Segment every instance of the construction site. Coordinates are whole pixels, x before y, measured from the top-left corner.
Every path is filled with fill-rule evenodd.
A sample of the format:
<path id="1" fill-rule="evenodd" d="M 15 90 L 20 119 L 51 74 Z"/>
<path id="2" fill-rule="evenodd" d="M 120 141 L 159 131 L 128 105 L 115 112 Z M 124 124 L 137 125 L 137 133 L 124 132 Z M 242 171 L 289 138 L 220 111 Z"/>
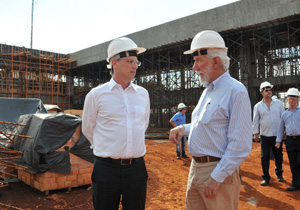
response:
<path id="1" fill-rule="evenodd" d="M 188 113 L 192 112 L 203 90 L 195 73 L 192 69 L 193 60 L 191 56 L 183 55 L 183 52 L 189 49 L 192 38 L 198 31 L 209 28 L 218 31 L 225 40 L 231 60 L 229 71 L 232 76 L 242 82 L 248 89 L 253 107 L 260 99 L 258 87 L 265 79 L 274 84 L 274 94 L 283 99 L 282 93 L 286 92 L 289 87 L 299 87 L 299 70 L 300 16 L 297 6 L 298 1 L 290 1 L 280 9 L 276 8 L 282 3 L 275 1 L 271 5 L 266 1 L 257 1 L 249 6 L 250 1 L 244 0 L 167 23 L 156 27 L 128 35 L 135 40 L 140 46 L 147 47 L 147 51 L 138 57 L 142 64 L 133 82 L 144 87 L 149 91 L 151 103 L 151 119 L 150 128 L 169 128 L 169 120 L 176 111 L 177 103 L 184 102 L 188 107 Z M 0 44 L 0 96 L 14 98 L 40 98 L 44 104 L 56 104 L 64 110 L 69 109 L 82 109 L 85 96 L 91 89 L 110 80 L 111 76 L 107 68 L 106 53 L 108 42 L 66 55 L 13 46 Z M 251 25 L 235 19 L 233 23 L 229 23 L 237 14 L 227 15 L 229 21 L 220 28 L 209 23 L 219 18 L 217 14 L 223 14 L 236 8 L 242 8 L 246 6 L 249 10 L 245 16 L 248 22 L 253 21 Z M 197 16 L 204 16 L 208 18 L 202 26 L 197 28 L 196 23 Z M 260 5 L 268 4 L 268 11 L 279 11 L 268 14 Z M 165 28 L 174 35 L 174 40 L 165 35 Z M 153 32 L 161 38 L 158 42 L 150 36 Z M 189 27 L 189 30 L 178 31 L 179 24 L 184 24 L 180 27 Z M 253 13 L 264 14 L 257 17 L 246 16 Z M 239 27 L 228 27 L 233 24 Z"/>
<path id="2" fill-rule="evenodd" d="M 170 128 L 169 120 L 177 111 L 177 105 L 183 101 L 187 106 L 186 121 L 190 122 L 192 113 L 204 89 L 201 85 L 196 72 L 192 69 L 194 61 L 192 56 L 182 54 L 188 49 L 195 34 L 202 30 L 209 29 L 219 32 L 225 41 L 230 59 L 229 74 L 245 85 L 249 93 L 252 108 L 262 98 L 259 92 L 259 87 L 262 82 L 267 81 L 274 85 L 273 92 L 285 105 L 285 93 L 290 87 L 300 88 L 300 0 L 243 0 L 230 4 L 182 18 L 141 31 L 126 35 L 131 38 L 139 45 L 148 49 L 137 57 L 141 64 L 132 83 L 138 84 L 148 90 L 150 97 L 151 113 L 147 136 L 151 139 L 153 133 L 166 135 Z M 62 54 L 26 48 L 21 46 L 14 46 L 0 43 L 0 98 L 13 99 L 37 99 L 35 109 L 26 113 L 22 112 L 15 115 L 33 114 L 32 118 L 24 117 L 22 123 L 16 119 L 10 119 L 9 114 L 4 117 L 0 117 L 0 136 L 8 138 L 11 144 L 33 138 L 39 131 L 23 134 L 24 127 L 43 125 L 48 121 L 50 126 L 53 120 L 50 115 L 46 117 L 34 116 L 38 113 L 47 113 L 40 104 L 58 105 L 62 112 L 76 114 L 68 119 L 62 119 L 74 126 L 68 130 L 69 135 L 52 149 L 58 152 L 68 152 L 78 141 L 87 148 L 86 141 L 80 130 L 80 117 L 86 95 L 93 88 L 105 83 L 111 79 L 110 71 L 107 67 L 107 49 L 109 42 L 105 42 L 70 54 Z M 16 176 L 25 183 L 49 195 L 49 191 L 59 189 L 91 185 L 90 175 L 92 171 L 91 161 L 86 158 L 82 162 L 83 167 L 73 165 L 81 159 L 71 153 L 69 157 L 70 176 L 54 177 L 55 172 L 62 170 L 66 165 L 56 168 L 47 175 L 36 175 L 37 172 L 28 172 L 21 166 L 15 163 L 11 164 L 8 160 L 20 158 L 21 153 L 14 151 L 7 151 L 6 146 L 1 145 L 0 160 L 3 178 Z M 162 208 L 163 202 L 159 205 L 152 199 L 146 209 L 185 209 L 181 205 L 177 206 L 173 203 Z M 240 203 L 241 209 L 257 209 L 257 205 L 249 205 L 244 193 L 244 198 Z M 280 205 L 286 209 L 295 209 L 300 203 L 295 199 L 290 206 Z M 150 195 L 155 195 L 157 185 L 153 179 Z M 255 179 L 248 183 L 259 180 L 260 167 L 255 165 L 258 176 L 248 178 Z M 190 162 L 183 162 L 179 167 L 188 168 Z M 182 189 L 183 202 L 177 197 L 177 202 L 184 203 L 184 189 Z M 55 180 L 55 185 L 47 185 L 49 180 Z M 274 193 L 278 193 L 281 186 L 274 190 L 267 188 Z M 258 209 L 273 209 L 268 207 L 268 203 Z M 25 126 L 30 121 L 40 123 Z M 17 169 L 17 175 L 7 168 Z M 188 169 L 182 175 L 187 179 Z M 264 189 L 258 189 L 257 192 L 264 194 Z M 284 194 L 280 191 L 279 195 L 289 197 L 290 195 Z M 7 182 L 2 182 L 2 186 L 7 186 Z M 86 207 L 73 209 L 90 209 Z M 52 126 L 51 129 L 55 132 L 56 128 Z M 146 145 L 153 145 L 151 141 Z M 61 205 L 61 209 L 68 209 Z M 252 172 L 244 167 L 245 171 Z M 154 175 L 154 170 L 149 173 Z M 180 181 L 180 185 L 186 185 Z M 173 199 L 169 197 L 168 202 Z M 88 194 L 92 192 L 83 192 Z"/>

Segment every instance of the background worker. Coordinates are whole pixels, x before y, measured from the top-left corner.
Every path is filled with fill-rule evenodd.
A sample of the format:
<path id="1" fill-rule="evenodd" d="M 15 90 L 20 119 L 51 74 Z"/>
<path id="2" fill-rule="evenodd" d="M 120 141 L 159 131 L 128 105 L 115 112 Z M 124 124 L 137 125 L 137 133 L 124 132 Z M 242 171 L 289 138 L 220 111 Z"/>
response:
<path id="1" fill-rule="evenodd" d="M 172 117 L 170 121 L 169 121 L 171 125 L 175 128 L 177 126 L 184 124 L 186 124 L 186 116 L 185 114 L 187 110 L 186 111 L 186 106 L 184 103 L 180 103 L 178 106 L 178 108 L 179 112 L 178 112 Z M 186 154 L 185 149 L 187 136 L 185 135 L 184 134 L 181 138 L 181 139 L 176 146 L 177 159 L 180 159 L 181 157 L 185 158 L 189 158 Z M 181 146 L 181 153 L 180 150 L 180 144 Z"/>
<path id="2" fill-rule="evenodd" d="M 192 114 L 192 120 L 190 124 L 182 125 L 172 129 L 170 133 L 169 139 L 173 142 L 177 144 L 183 134 L 189 134 L 189 141 L 188 148 L 190 153 L 193 157 L 190 168 L 187 187 L 186 198 L 187 210 L 212 209 L 238 209 L 239 198 L 241 183 L 239 175 L 239 166 L 250 153 L 252 144 L 251 119 L 251 107 L 248 92 L 244 85 L 230 76 L 227 70 L 229 66 L 229 59 L 223 38 L 215 31 L 207 30 L 199 33 L 193 38 L 190 49 L 183 54 L 193 54 L 194 61 L 193 70 L 199 74 L 199 79 L 201 84 L 206 87 L 201 96 L 199 101 Z"/>
<path id="3" fill-rule="evenodd" d="M 108 55 L 107 60 L 110 64 L 112 77 L 110 81 L 97 87 L 92 89 L 87 95 L 85 100 L 83 112 L 82 129 L 83 133 L 91 143 L 95 157 L 92 175 L 93 203 L 95 210 L 118 210 L 121 198 L 122 205 L 124 210 L 145 210 L 146 189 L 148 176 L 143 156 L 146 154 L 145 137 L 145 132 L 148 126 L 150 109 L 149 95 L 146 89 L 132 83 L 140 63 L 137 59 L 137 55 L 145 51 L 147 49 L 138 47 L 132 40 L 126 37 L 114 39 L 108 46 Z"/>
<path id="4" fill-rule="evenodd" d="M 278 148 L 275 147 L 276 140 L 276 136 L 278 132 L 279 125 L 281 117 L 284 111 L 283 105 L 280 100 L 272 100 L 272 91 L 273 85 L 266 81 L 261 83 L 260 88 L 260 92 L 263 97 L 263 99 L 257 103 L 254 107 L 253 112 L 253 135 L 254 141 L 258 142 L 259 140 L 258 135 L 260 131 L 261 153 L 261 163 L 263 172 L 261 185 L 264 186 L 268 185 L 270 180 L 269 170 L 270 162 L 270 150 L 272 150 L 275 159 L 275 163 L 276 167 L 275 172 L 277 176 L 277 180 L 280 182 L 284 181 L 282 174 L 283 170 L 282 169 L 283 158 L 282 147 Z"/>
<path id="5" fill-rule="evenodd" d="M 278 100 L 278 97 L 275 95 L 274 95 L 270 98 L 272 98 L 272 100 L 275 100 L 273 101 Z"/>
<path id="6" fill-rule="evenodd" d="M 282 141 L 284 134 L 284 130 L 286 133 L 286 138 L 285 142 L 286 146 L 286 150 L 288 155 L 290 167 L 292 174 L 292 185 L 286 189 L 290 191 L 300 190 L 300 109 L 298 105 L 299 98 L 299 93 L 298 89 L 294 88 L 290 88 L 287 92 L 287 100 L 289 107 L 282 115 L 279 128 L 275 146 L 278 148 L 282 148 Z"/>

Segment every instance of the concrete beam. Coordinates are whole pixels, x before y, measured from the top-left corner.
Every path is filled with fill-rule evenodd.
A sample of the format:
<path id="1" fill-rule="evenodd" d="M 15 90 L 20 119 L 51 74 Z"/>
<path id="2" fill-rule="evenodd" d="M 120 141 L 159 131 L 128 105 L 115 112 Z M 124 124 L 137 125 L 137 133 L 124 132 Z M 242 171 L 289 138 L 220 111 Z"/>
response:
<path id="1" fill-rule="evenodd" d="M 300 14 L 300 0 L 240 0 L 240 1 L 216 8 L 185 17 L 163 24 L 153 27 L 134 33 L 127 35 L 123 35 L 130 37 L 136 42 L 138 46 L 144 47 L 148 49 L 155 48 L 164 45 L 186 40 L 192 39 L 199 31 L 207 29 L 215 30 L 219 32 L 232 29 L 236 29 L 286 17 L 297 14 Z M 71 58 L 77 60 L 77 65 L 79 66 L 101 61 L 105 60 L 107 56 L 107 48 L 110 41 L 95 46 L 72 53 Z"/>

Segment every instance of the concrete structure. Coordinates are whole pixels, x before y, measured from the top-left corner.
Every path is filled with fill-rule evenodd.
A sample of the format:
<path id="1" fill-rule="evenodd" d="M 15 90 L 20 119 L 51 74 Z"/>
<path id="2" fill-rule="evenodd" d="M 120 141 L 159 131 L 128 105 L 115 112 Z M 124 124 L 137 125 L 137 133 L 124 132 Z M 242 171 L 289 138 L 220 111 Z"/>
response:
<path id="1" fill-rule="evenodd" d="M 220 32 L 230 30 L 234 30 L 258 24 L 263 24 L 269 21 L 276 20 L 300 13 L 300 0 L 240 0 L 240 1 L 216 8 L 185 17 L 141 31 L 132 34 L 126 35 L 134 40 L 138 46 L 142 46 L 148 49 L 155 48 L 170 44 L 192 39 L 200 30 L 210 29 Z M 72 53 L 72 59 L 77 59 L 77 65 L 80 66 L 105 60 L 107 56 L 107 49 L 109 42 L 105 42 L 95 46 Z M 198 6 L 202 6 L 200 2 Z"/>
<path id="2" fill-rule="evenodd" d="M 192 70 L 193 61 L 191 56 L 182 55 L 184 51 L 189 49 L 191 41 L 195 34 L 202 30 L 210 29 L 218 31 L 223 37 L 226 43 L 231 61 L 229 70 L 231 75 L 245 84 L 249 92 L 252 105 L 262 98 L 258 93 L 259 84 L 263 81 L 267 80 L 274 84 L 275 95 L 279 95 L 291 86 L 296 87 L 300 84 L 300 7 L 300 0 L 242 0 L 227 5 L 182 18 L 125 36 L 132 38 L 138 45 L 149 49 L 137 58 L 143 63 L 137 73 L 135 83 L 143 86 L 150 92 L 151 108 L 151 126 L 157 128 L 169 128 L 168 122 L 170 118 L 176 111 L 176 104 L 183 101 L 188 105 L 187 122 L 203 90 L 195 74 Z M 106 67 L 106 60 L 109 41 L 71 54 L 72 58 L 77 60 L 77 67 L 72 70 L 72 75 L 79 85 L 73 89 L 74 93 L 72 100 L 74 108 L 81 108 L 86 94 L 91 88 L 107 81 L 111 78 L 109 71 Z"/>

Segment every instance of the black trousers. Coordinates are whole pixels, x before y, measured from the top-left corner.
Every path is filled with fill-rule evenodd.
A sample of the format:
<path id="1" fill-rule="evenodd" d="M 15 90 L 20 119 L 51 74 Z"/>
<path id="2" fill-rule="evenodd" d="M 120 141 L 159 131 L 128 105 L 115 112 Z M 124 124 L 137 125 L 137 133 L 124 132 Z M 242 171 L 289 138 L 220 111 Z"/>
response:
<path id="1" fill-rule="evenodd" d="M 145 210 L 146 190 L 148 175 L 146 169 L 145 163 L 143 159 L 130 165 L 122 165 L 115 163 L 107 162 L 101 159 L 95 158 L 94 162 L 94 166 L 92 174 L 93 201 L 94 209 L 97 210 L 118 210 L 120 203 L 120 198 L 124 210 Z"/>
<path id="2" fill-rule="evenodd" d="M 282 172 L 283 172 L 282 168 L 283 158 L 282 148 L 282 144 L 281 142 L 281 146 L 279 149 L 275 147 L 276 140 L 276 136 L 272 137 L 261 136 L 261 147 L 262 151 L 261 156 L 261 163 L 263 171 L 263 175 L 262 176 L 264 180 L 270 180 L 269 170 L 270 160 L 270 149 L 272 149 L 274 155 L 276 168 L 275 171 L 276 175 L 278 176 L 282 176 Z"/>
<path id="3" fill-rule="evenodd" d="M 295 139 L 291 137 L 287 136 L 286 141 L 286 147 L 289 160 L 290 167 L 292 174 L 292 185 L 298 187 L 300 187 L 300 138 Z"/>

